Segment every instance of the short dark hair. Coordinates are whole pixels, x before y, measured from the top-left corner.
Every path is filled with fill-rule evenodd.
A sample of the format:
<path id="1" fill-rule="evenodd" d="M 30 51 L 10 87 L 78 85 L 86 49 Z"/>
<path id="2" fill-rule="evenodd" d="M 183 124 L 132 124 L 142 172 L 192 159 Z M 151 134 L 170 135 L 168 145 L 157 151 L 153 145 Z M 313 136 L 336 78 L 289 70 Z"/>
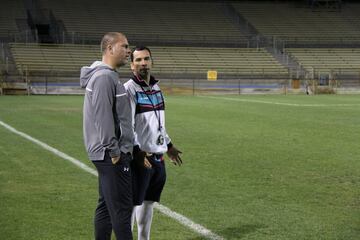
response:
<path id="1" fill-rule="evenodd" d="M 134 54 L 132 54 L 136 51 L 140 51 L 147 50 L 149 52 L 151 60 L 153 61 L 152 56 L 151 50 L 147 47 L 145 46 L 136 46 L 136 47 L 132 49 L 130 57 L 132 63 L 134 60 Z"/>
<path id="2" fill-rule="evenodd" d="M 105 54 L 106 50 L 108 46 L 113 44 L 121 37 L 125 37 L 125 35 L 119 32 L 107 32 L 103 37 L 101 41 L 101 46 L 100 46 L 102 54 Z"/>

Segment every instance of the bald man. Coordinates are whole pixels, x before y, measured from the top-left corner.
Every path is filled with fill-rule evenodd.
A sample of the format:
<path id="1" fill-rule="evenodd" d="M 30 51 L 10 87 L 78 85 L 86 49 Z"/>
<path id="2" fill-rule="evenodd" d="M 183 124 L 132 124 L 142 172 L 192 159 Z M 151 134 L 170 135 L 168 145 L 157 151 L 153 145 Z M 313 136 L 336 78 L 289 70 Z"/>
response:
<path id="1" fill-rule="evenodd" d="M 133 205 L 132 200 L 132 190 L 131 171 L 130 164 L 132 157 L 134 134 L 132 126 L 132 118 L 130 104 L 124 87 L 119 78 L 117 69 L 127 63 L 130 55 L 129 43 L 123 33 L 113 32 L 106 33 L 101 41 L 102 61 L 95 61 L 90 67 L 86 66 L 81 69 L 81 74 L 80 78 L 81 86 L 86 89 L 85 94 L 83 110 L 83 127 L 84 141 L 88 156 L 95 166 L 98 172 L 99 190 L 99 197 L 94 220 L 96 240 L 110 240 L 113 229 L 117 240 L 128 240 L 132 239 L 131 225 L 131 217 Z"/>

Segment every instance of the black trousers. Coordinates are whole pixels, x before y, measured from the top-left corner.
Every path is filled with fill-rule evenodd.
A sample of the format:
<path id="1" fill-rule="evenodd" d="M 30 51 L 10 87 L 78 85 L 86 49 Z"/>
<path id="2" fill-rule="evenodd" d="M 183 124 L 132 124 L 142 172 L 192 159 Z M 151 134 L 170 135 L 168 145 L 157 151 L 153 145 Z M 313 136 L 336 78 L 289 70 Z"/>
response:
<path id="1" fill-rule="evenodd" d="M 116 165 L 112 164 L 110 155 L 106 154 L 104 161 L 92 161 L 96 167 L 98 172 L 99 190 L 99 197 L 98 204 L 96 209 L 94 222 L 95 226 L 95 240 L 110 240 L 112 231 L 113 229 L 117 240 L 132 240 L 131 222 L 131 218 L 133 206 L 132 199 L 132 186 L 130 162 L 131 162 L 131 156 L 124 154 L 121 155 L 121 159 Z"/>

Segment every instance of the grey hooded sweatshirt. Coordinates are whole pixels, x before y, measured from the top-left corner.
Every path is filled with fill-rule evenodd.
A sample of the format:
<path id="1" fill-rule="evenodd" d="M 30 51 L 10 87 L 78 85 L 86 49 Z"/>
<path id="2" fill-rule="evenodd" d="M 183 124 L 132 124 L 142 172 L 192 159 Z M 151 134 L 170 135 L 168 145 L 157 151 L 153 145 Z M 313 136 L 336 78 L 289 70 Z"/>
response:
<path id="1" fill-rule="evenodd" d="M 117 72 L 106 64 L 100 61 L 95 61 L 90 67 L 86 66 L 81 68 L 80 83 L 81 87 L 86 89 L 85 94 L 83 110 L 83 130 L 85 146 L 90 160 L 95 161 L 104 160 L 105 152 L 109 152 L 110 157 L 120 156 L 120 152 L 127 153 L 132 153 L 134 138 L 134 134 L 132 124 L 132 116 L 130 104 L 126 91 L 120 80 Z"/>

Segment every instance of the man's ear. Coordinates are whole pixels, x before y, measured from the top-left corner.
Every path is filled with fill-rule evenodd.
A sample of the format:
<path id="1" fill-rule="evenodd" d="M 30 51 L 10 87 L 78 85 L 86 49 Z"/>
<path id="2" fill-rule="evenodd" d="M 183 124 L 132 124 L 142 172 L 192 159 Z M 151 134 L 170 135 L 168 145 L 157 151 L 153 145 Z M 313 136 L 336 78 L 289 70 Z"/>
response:
<path id="1" fill-rule="evenodd" d="M 108 52 L 112 55 L 113 55 L 113 46 L 109 44 L 107 47 Z"/>
<path id="2" fill-rule="evenodd" d="M 134 71 L 134 67 L 135 69 L 133 62 L 131 62 L 130 66 L 132 71 Z"/>

